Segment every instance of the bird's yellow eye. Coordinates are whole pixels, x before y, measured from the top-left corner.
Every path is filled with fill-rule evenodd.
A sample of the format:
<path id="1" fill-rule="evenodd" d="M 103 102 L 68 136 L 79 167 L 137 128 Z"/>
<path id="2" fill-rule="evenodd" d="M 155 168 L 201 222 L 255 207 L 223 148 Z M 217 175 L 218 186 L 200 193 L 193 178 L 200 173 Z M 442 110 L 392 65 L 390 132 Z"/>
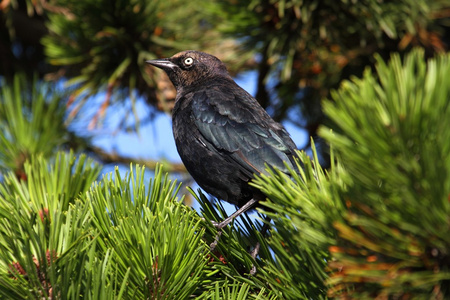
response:
<path id="1" fill-rule="evenodd" d="M 189 57 L 188 57 L 184 60 L 184 64 L 188 66 L 192 65 L 194 61 L 193 58 Z"/>

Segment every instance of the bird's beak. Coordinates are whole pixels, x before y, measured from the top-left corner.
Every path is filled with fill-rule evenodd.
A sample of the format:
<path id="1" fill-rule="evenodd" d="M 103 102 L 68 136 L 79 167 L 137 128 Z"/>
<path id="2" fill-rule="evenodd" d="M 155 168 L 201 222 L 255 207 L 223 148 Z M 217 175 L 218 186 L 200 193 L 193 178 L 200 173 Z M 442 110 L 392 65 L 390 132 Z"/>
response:
<path id="1" fill-rule="evenodd" d="M 164 59 L 147 60 L 146 63 L 147 63 L 164 70 L 170 70 L 177 66 L 168 59 L 166 58 Z"/>

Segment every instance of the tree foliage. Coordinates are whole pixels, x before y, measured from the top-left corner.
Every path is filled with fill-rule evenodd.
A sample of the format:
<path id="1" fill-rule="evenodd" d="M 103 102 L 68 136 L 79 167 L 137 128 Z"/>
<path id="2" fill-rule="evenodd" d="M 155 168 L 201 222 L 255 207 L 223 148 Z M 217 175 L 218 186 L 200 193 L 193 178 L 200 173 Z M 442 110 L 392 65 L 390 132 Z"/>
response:
<path id="1" fill-rule="evenodd" d="M 141 167 L 132 165 L 125 176 L 117 170 L 99 179 L 100 166 L 83 155 L 59 152 L 46 158 L 44 153 L 32 155 L 24 164 L 24 178 L 11 171 L 5 175 L 0 185 L 0 298 L 5 299 L 43 298 L 48 299 L 161 299 L 323 299 L 332 297 L 349 299 L 388 298 L 417 299 L 426 298 L 447 299 L 450 295 L 449 235 L 450 139 L 448 130 L 450 123 L 449 86 L 445 84 L 450 72 L 449 54 L 425 61 L 423 50 L 416 50 L 402 59 L 396 53 L 388 63 L 378 56 L 376 71 L 367 70 L 362 78 L 355 77 L 343 84 L 324 105 L 335 130 L 323 127 L 319 132 L 331 145 L 331 168 L 326 170 L 320 166 L 313 142 L 313 157 L 299 151 L 299 172 L 289 176 L 273 169 L 252 183 L 269 197 L 260 211 L 272 219 L 270 232 L 266 237 L 261 234 L 262 221 L 243 216 L 223 231 L 216 249 L 211 253 L 210 246 L 218 232 L 210 221 L 227 217 L 219 202 L 215 205 L 201 193 L 192 192 L 202 206 L 200 214 L 186 206 L 178 196 L 179 185 L 162 172 L 161 165 L 149 180 Z M 257 243 L 262 244 L 259 256 L 254 261 L 249 252 Z M 254 266 L 257 271 L 255 277 L 248 274 Z"/>
<path id="2" fill-rule="evenodd" d="M 370 297 L 386 295 L 443 299 L 449 297 L 448 283 L 450 279 L 449 260 L 450 240 L 448 234 L 450 206 L 449 198 L 450 180 L 449 132 L 450 120 L 450 87 L 445 83 L 450 73 L 450 55 L 441 56 L 426 63 L 423 59 L 423 51 L 415 51 L 404 59 L 403 65 L 398 55 L 394 55 L 388 65 L 377 58 L 377 82 L 369 71 L 360 79 L 354 79 L 352 83 L 346 83 L 339 92 L 334 93 L 335 104 L 328 103 L 325 108 L 342 133 L 326 134 L 350 177 L 342 196 L 348 203 L 344 221 L 334 224 L 341 239 L 334 251 L 337 260 L 329 265 L 334 270 L 329 281 L 337 290 L 353 285 L 354 291 L 347 292 L 357 297 Z M 370 286 L 379 287 L 372 290 Z"/>
<path id="3" fill-rule="evenodd" d="M 30 158 L 34 155 L 39 154 L 49 157 L 54 154 L 59 147 L 68 142 L 69 136 L 64 124 L 65 110 L 62 99 L 62 94 L 53 89 L 51 85 L 37 81 L 37 78 L 30 82 L 26 78 L 24 74 L 19 74 L 14 77 L 12 84 L 10 84 L 4 79 L 0 81 L 0 149 L 0 171 L 13 170 L 19 177 L 24 176 L 23 171 L 23 166 L 26 160 Z"/>
<path id="4" fill-rule="evenodd" d="M 445 1 L 221 1 L 195 2 L 165 1 L 1 1 L 0 5 L 0 90 L 0 299 L 189 299 L 319 299 L 332 298 L 357 299 L 445 299 L 450 297 L 450 240 L 448 235 L 450 208 L 450 104 L 450 57 L 447 51 L 448 5 Z M 306 128 L 312 137 L 317 133 L 331 147 L 329 168 L 322 167 L 312 138 L 311 156 L 299 152 L 299 174 L 288 175 L 274 170 L 251 183 L 269 197 L 257 211 L 272 218 L 268 235 L 259 233 L 266 219 L 243 217 L 224 229 L 215 251 L 209 249 L 218 232 L 209 220 L 221 220 L 227 215 L 220 203 L 212 203 L 200 192 L 190 191 L 202 206 L 199 213 L 184 205 L 178 184 L 170 179 L 159 164 L 149 179 L 143 168 L 132 164 L 127 175 L 115 170 L 99 179 L 101 165 L 77 151 L 85 143 L 66 128 L 77 109 L 91 104 L 89 96 L 106 90 L 105 99 L 97 114 L 99 119 L 113 102 L 135 101 L 137 95 L 145 95 L 148 104 L 169 112 L 174 93 L 163 74 L 144 68 L 143 59 L 170 55 L 182 49 L 197 48 L 221 55 L 234 72 L 250 69 L 258 70 L 258 98 L 277 120 L 288 119 Z M 262 247 L 256 260 L 249 254 L 258 241 Z M 65 78 L 71 88 L 60 92 L 58 78 Z M 253 267 L 258 271 L 254 277 L 249 274 Z M 66 107 L 75 108 L 68 117 Z M 321 125 L 326 114 L 327 127 Z M 422 47 L 409 53 L 412 46 Z"/>
<path id="5" fill-rule="evenodd" d="M 78 86 L 72 97 L 76 99 L 85 99 L 101 90 L 107 91 L 107 97 L 117 94 L 118 89 L 127 89 L 133 101 L 135 90 L 141 95 L 145 95 L 150 104 L 156 105 L 157 101 L 155 93 L 157 77 L 153 74 L 154 70 L 145 65 L 145 60 L 171 56 L 174 52 L 190 48 L 204 48 L 213 35 L 208 33 L 207 28 L 201 22 L 208 22 L 207 16 L 201 11 L 202 2 L 166 1 L 148 1 L 144 0 L 130 1 L 69 1 L 57 1 L 59 10 L 48 14 L 49 21 L 47 26 L 49 33 L 42 41 L 48 61 L 52 65 L 59 66 L 70 79 L 68 84 Z M 189 23 L 189 29 L 184 25 Z"/>
<path id="6" fill-rule="evenodd" d="M 397 53 L 387 65 L 379 56 L 375 74 L 367 69 L 363 78 L 345 82 L 339 90 L 333 93 L 334 102 L 328 101 L 324 104 L 325 111 L 334 123 L 337 130 L 321 129 L 321 134 L 332 146 L 332 168 L 325 172 L 315 159 L 311 162 L 303 155 L 304 171 L 292 181 L 286 174 L 276 173 L 272 177 L 262 176 L 256 183 L 272 200 L 264 205 L 271 209 L 266 212 L 274 219 L 274 230 L 270 242 L 276 259 L 284 264 L 271 268 L 273 285 L 282 282 L 288 291 L 295 288 L 296 292 L 287 298 L 309 289 L 305 280 L 291 280 L 299 276 L 299 269 L 323 279 L 328 292 L 322 296 L 358 299 L 383 298 L 428 298 L 444 299 L 449 297 L 450 264 L 449 259 L 450 240 L 448 234 L 450 206 L 448 195 L 450 180 L 449 129 L 450 106 L 448 101 L 450 94 L 449 86 L 444 83 L 450 71 L 450 58 L 448 54 L 425 62 L 423 51 L 415 50 L 402 61 Z M 294 262 L 307 262 L 306 267 L 300 268 Z M 317 298 L 309 294 L 304 298 Z"/>
<path id="7" fill-rule="evenodd" d="M 211 52 L 224 60 L 233 73 L 251 68 L 258 72 L 257 98 L 276 120 L 288 119 L 315 136 L 318 126 L 324 121 L 319 100 L 329 95 L 329 91 L 352 74 L 359 75 L 367 65 L 374 65 L 373 54 L 378 52 L 386 59 L 391 51 L 404 51 L 419 45 L 427 49 L 428 55 L 448 50 L 448 4 L 445 0 L 424 1 L 285 1 L 206 1 L 198 2 L 137 0 L 133 1 L 37 1 L 6 1 L 1 7 L 0 18 L 3 25 L 1 59 L 6 62 L 0 73 L 11 79 L 16 70 L 37 71 L 48 79 L 55 80 L 63 76 L 75 88 L 69 101 L 77 103 L 76 110 L 90 102 L 89 96 L 105 92 L 105 100 L 98 112 L 97 119 L 105 115 L 112 102 L 134 101 L 141 94 L 149 105 L 163 111 L 170 111 L 174 97 L 173 89 L 166 76 L 145 66 L 144 60 L 159 57 L 168 57 L 181 50 L 196 49 Z M 251 58 L 259 53 L 257 60 Z"/>
<path id="8" fill-rule="evenodd" d="M 240 1 L 232 5 L 227 1 L 221 2 L 221 9 L 217 16 L 223 20 L 217 29 L 234 37 L 240 37 L 247 51 L 255 51 L 261 55 L 257 68 L 259 73 L 257 98 L 272 114 L 278 120 L 287 119 L 309 130 L 310 135 L 314 136 L 318 125 L 323 121 L 319 100 L 329 95 L 329 91 L 351 75 L 359 75 L 366 66 L 374 64 L 373 53 L 380 53 L 386 59 L 391 51 L 403 51 L 413 46 L 423 46 L 431 53 L 443 51 L 448 47 L 440 37 L 442 24 L 438 12 L 449 4 L 444 1 L 329 1 Z"/>

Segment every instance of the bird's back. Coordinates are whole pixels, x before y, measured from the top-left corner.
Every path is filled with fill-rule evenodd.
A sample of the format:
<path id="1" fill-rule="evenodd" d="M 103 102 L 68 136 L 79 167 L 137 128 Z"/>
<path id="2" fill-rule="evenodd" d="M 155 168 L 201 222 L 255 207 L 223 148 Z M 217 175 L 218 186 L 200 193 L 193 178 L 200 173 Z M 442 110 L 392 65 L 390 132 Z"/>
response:
<path id="1" fill-rule="evenodd" d="M 178 151 L 187 169 L 199 185 L 209 193 L 221 199 L 237 205 L 242 205 L 254 196 L 255 190 L 248 185 L 254 174 L 264 173 L 267 165 L 288 172 L 284 162 L 292 168 L 296 146 L 283 126 L 273 120 L 251 95 L 241 88 L 229 77 L 218 76 L 178 93 L 175 108 L 173 114 L 173 125 L 174 135 Z"/>

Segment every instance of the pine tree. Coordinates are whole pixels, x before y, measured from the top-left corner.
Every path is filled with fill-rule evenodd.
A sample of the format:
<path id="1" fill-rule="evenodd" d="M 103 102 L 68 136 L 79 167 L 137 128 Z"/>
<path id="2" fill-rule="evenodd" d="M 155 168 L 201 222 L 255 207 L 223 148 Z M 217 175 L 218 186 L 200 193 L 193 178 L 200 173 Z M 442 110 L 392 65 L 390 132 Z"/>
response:
<path id="1" fill-rule="evenodd" d="M 450 102 L 450 55 L 445 53 L 444 21 L 448 19 L 445 1 L 384 2 L 286 1 L 203 2 L 163 1 L 11 1 L 0 3 L 0 75 L 0 299 L 320 299 L 331 298 L 358 299 L 446 299 L 450 297 L 450 239 L 448 234 L 450 209 Z M 170 55 L 179 50 L 201 47 L 204 51 L 226 49 L 224 58 L 234 71 L 258 69 L 258 97 L 277 119 L 309 114 L 302 125 L 314 136 L 317 132 L 330 148 L 330 168 L 322 168 L 323 149 L 317 152 L 312 138 L 310 155 L 299 151 L 300 174 L 287 175 L 275 171 L 252 182 L 268 196 L 255 219 L 244 216 L 225 229 L 214 252 L 208 248 L 218 233 L 209 220 L 221 220 L 227 215 L 220 203 L 212 203 L 199 191 L 189 191 L 202 207 L 199 213 L 185 205 L 177 183 L 167 173 L 168 168 L 156 163 L 150 177 L 143 167 L 131 163 L 128 174 L 118 170 L 99 178 L 102 166 L 81 152 L 92 147 L 66 127 L 75 114 L 67 115 L 66 107 L 84 106 L 97 91 L 106 91 L 106 98 L 96 116 L 100 117 L 112 102 L 134 101 L 137 94 L 146 95 L 149 104 L 168 112 L 172 95 L 169 89 L 159 95 L 165 78 L 143 69 L 143 59 Z M 60 91 L 52 79 L 65 74 L 74 89 Z M 271 217 L 269 234 L 262 236 L 263 214 Z M 262 246 L 256 261 L 249 253 L 258 241 Z M 409 53 L 414 44 L 423 48 Z M 259 61 L 249 59 L 259 52 Z M 320 125 L 325 114 L 327 127 Z M 256 276 L 248 274 L 256 266 Z M 387 53 L 400 51 L 389 58 Z"/>
<path id="2" fill-rule="evenodd" d="M 324 101 L 325 110 L 334 124 L 333 131 L 323 127 L 321 134 L 332 146 L 332 166 L 328 171 L 321 168 L 315 150 L 312 159 L 304 153 L 299 153 L 300 174 L 288 175 L 274 171 L 268 176 L 262 176 L 253 183 L 268 195 L 263 211 L 274 220 L 268 237 L 259 234 L 261 222 L 244 217 L 225 229 L 215 253 L 208 250 L 217 231 L 208 220 L 223 218 L 224 210 L 211 204 L 204 195 L 191 191 L 202 205 L 201 215 L 185 206 L 177 195 L 179 184 L 168 179 L 159 166 L 151 180 L 147 179 L 141 167 L 131 165 L 129 174 L 112 173 L 98 180 L 99 165 L 86 157 L 64 152 L 45 158 L 44 153 L 33 154 L 23 165 L 24 178 L 12 171 L 8 172 L 0 185 L 0 296 L 5 299 L 47 298 L 52 299 L 160 299 L 320 299 L 330 297 L 361 299 L 369 298 L 444 299 L 449 297 L 449 222 L 450 204 L 448 197 L 450 178 L 449 126 L 450 114 L 449 95 L 450 55 L 445 55 L 426 61 L 422 50 L 415 50 L 403 60 L 396 53 L 387 64 L 378 56 L 376 72 L 367 70 L 362 78 L 346 82 L 333 95 L 333 101 Z M 22 91 L 3 93 L 1 100 L 6 108 L 11 98 L 16 100 L 17 110 L 22 111 Z M 260 256 L 254 262 L 248 251 L 258 240 L 261 244 Z M 24 118 L 23 125 L 47 121 Z M 12 139 L 11 130 L 2 133 L 2 141 Z M 250 276 L 249 271 L 253 265 L 258 269 L 256 276 Z"/>
<path id="3" fill-rule="evenodd" d="M 66 85 L 72 88 L 67 106 L 71 111 L 70 119 L 92 105 L 92 95 L 106 94 L 89 126 L 94 127 L 118 104 L 132 108 L 123 117 L 120 129 L 138 131 L 141 120 L 135 105 L 141 95 L 149 107 L 157 111 L 171 112 L 175 93 L 166 75 L 146 67 L 144 60 L 159 57 L 168 57 L 181 50 L 194 49 L 210 52 L 225 61 L 233 74 L 251 69 L 258 72 L 256 97 L 277 121 L 287 120 L 302 128 L 315 138 L 319 127 L 325 120 L 320 101 L 343 80 L 352 75 L 360 76 L 366 66 L 374 64 L 373 54 L 377 53 L 387 60 L 391 52 L 407 53 L 414 46 L 423 47 L 429 57 L 448 50 L 449 16 L 449 5 L 447 0 L 390 1 L 298 1 L 294 0 L 258 1 L 203 1 L 189 2 L 176 0 L 162 1 L 135 0 L 131 1 L 63 0 L 42 1 L 24 0 L 3 1 L 0 8 L 0 74 L 9 80 L 20 70 L 32 78 L 35 72 L 42 78 L 55 82 L 64 79 Z M 320 147 L 319 152 L 325 157 L 326 147 Z"/>
<path id="4" fill-rule="evenodd" d="M 446 54 L 425 62 L 423 50 L 415 50 L 402 61 L 397 53 L 393 55 L 388 63 L 377 57 L 376 73 L 367 70 L 362 79 L 355 78 L 344 83 L 339 90 L 333 93 L 333 101 L 324 101 L 325 111 L 333 122 L 334 131 L 322 127 L 320 133 L 332 146 L 332 167 L 327 172 L 321 168 L 316 157 L 311 161 L 303 154 L 304 171 L 292 180 L 280 172 L 271 177 L 264 176 L 255 184 L 272 199 L 265 205 L 272 210 L 267 212 L 275 222 L 269 243 L 274 251 L 275 261 L 265 266 L 271 273 L 269 279 L 272 284 L 284 288 L 283 297 L 290 299 L 302 294 L 309 299 L 320 297 L 312 292 L 319 288 L 323 296 L 358 299 L 386 298 L 417 299 L 447 299 L 450 295 L 449 285 L 450 273 L 449 257 L 450 239 L 448 234 L 450 206 L 449 196 L 450 178 L 450 126 L 450 87 L 447 83 L 450 72 L 450 56 Z M 304 280 L 303 271 L 320 281 Z"/>

